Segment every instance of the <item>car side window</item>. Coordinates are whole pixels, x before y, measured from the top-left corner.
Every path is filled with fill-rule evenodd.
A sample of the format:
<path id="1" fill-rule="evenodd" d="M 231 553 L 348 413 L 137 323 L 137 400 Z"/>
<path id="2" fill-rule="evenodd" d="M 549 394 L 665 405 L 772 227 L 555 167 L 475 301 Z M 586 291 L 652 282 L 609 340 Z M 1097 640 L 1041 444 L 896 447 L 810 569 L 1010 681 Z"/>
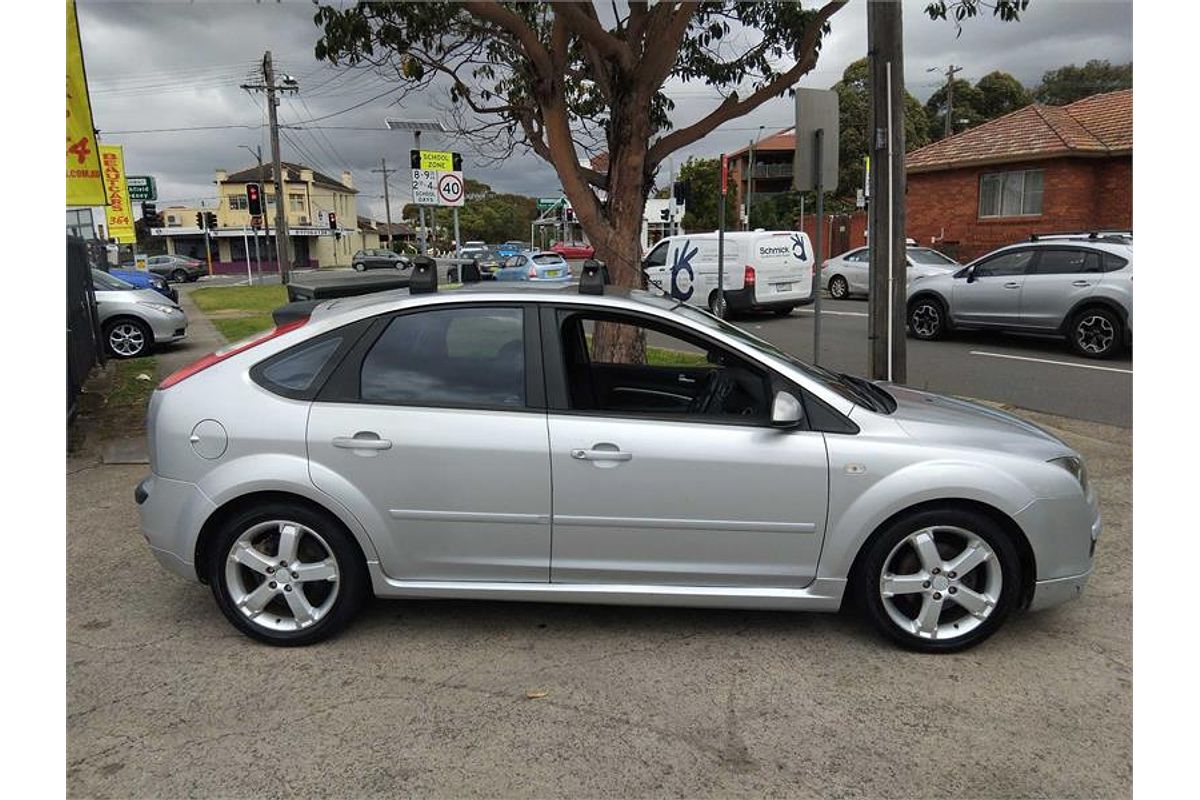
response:
<path id="1" fill-rule="evenodd" d="M 726 349 L 663 323 L 617 314 L 559 310 L 558 322 L 570 410 L 634 417 L 642 416 L 675 417 L 686 420 L 763 424 L 769 419 L 770 384 L 765 371 Z"/>
<path id="2" fill-rule="evenodd" d="M 658 244 L 647 256 L 644 263 L 645 268 L 666 266 L 667 254 L 669 246 L 669 242 L 665 241 Z"/>
<path id="3" fill-rule="evenodd" d="M 1109 272 L 1116 271 L 1125 267 L 1129 263 L 1126 259 L 1114 254 L 1106 252 L 1102 254 L 1102 272 Z"/>
<path id="4" fill-rule="evenodd" d="M 501 408 L 521 408 L 525 406 L 524 311 L 514 307 L 468 307 L 424 311 L 396 316 L 363 358 L 360 375 L 360 398 L 366 402 L 401 405 Z"/>
<path id="5" fill-rule="evenodd" d="M 868 261 L 869 257 L 869 250 L 865 248 L 853 252 L 846 256 L 846 260 L 851 262 L 860 263 Z"/>
<path id="6" fill-rule="evenodd" d="M 1039 251 L 1037 262 L 1032 274 L 1043 275 L 1064 274 L 1095 273 L 1100 271 L 1099 255 L 1096 251 L 1074 248 L 1045 248 Z"/>
<path id="7" fill-rule="evenodd" d="M 1013 276 L 1024 275 L 1033 255 L 1032 250 L 1021 250 L 1002 253 L 976 265 L 974 269 L 974 278 Z"/>

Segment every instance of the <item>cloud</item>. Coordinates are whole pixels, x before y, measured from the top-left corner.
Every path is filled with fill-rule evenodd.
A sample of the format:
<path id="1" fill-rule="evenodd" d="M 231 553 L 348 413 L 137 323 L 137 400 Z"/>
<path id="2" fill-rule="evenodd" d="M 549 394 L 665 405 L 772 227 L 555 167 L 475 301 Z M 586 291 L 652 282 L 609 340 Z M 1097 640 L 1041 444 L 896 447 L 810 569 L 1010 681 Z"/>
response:
<path id="1" fill-rule="evenodd" d="M 264 51 L 270 48 L 279 71 L 296 77 L 302 91 L 281 101 L 278 114 L 285 125 L 339 112 L 389 90 L 388 81 L 366 70 L 337 69 L 314 59 L 313 49 L 319 35 L 310 2 L 219 3 L 99 2 L 80 0 L 78 10 L 96 123 L 103 141 L 124 144 L 128 172 L 156 176 L 162 205 L 174 201 L 191 204 L 215 197 L 213 170 L 246 168 L 255 160 L 241 145 L 260 146 L 268 159 L 264 96 L 239 89 L 239 84 L 258 80 L 257 68 Z M 995 69 L 1010 72 L 1031 88 L 1048 69 L 1101 57 L 1120 64 L 1132 60 L 1131 3 L 1034 0 L 1019 23 L 1004 24 L 987 16 L 965 22 L 960 36 L 953 23 L 928 19 L 923 0 L 910 0 L 904 6 L 905 74 L 908 91 L 923 100 L 936 90 L 940 78 L 925 69 L 953 64 L 964 67 L 959 77 L 974 80 Z M 344 168 L 353 172 L 362 214 L 384 215 L 379 160 L 386 157 L 390 167 L 406 168 L 412 136 L 383 129 L 384 116 L 433 117 L 445 103 L 444 95 L 407 96 L 400 107 L 389 94 L 318 123 L 329 130 L 285 130 L 281 147 L 284 160 L 306 162 L 337 177 Z M 866 3 L 857 0 L 833 16 L 831 32 L 815 69 L 800 84 L 824 89 L 836 82 L 847 65 L 866 54 Z M 707 157 L 744 147 L 762 125 L 767 132 L 791 125 L 793 101 L 781 97 L 728 124 L 673 157 L 676 168 L 690 155 Z M 468 176 L 504 191 L 536 196 L 556 194 L 560 184 L 552 168 L 531 154 L 517 155 L 501 164 L 482 167 L 464 146 Z M 691 83 L 673 92 L 676 126 L 684 126 L 703 116 L 721 100 L 711 88 Z M 409 195 L 402 171 L 390 179 L 394 215 Z M 236 126 L 206 130 L 140 134 L 117 132 L 201 126 Z M 423 135 L 425 147 L 450 145 L 449 139 Z"/>

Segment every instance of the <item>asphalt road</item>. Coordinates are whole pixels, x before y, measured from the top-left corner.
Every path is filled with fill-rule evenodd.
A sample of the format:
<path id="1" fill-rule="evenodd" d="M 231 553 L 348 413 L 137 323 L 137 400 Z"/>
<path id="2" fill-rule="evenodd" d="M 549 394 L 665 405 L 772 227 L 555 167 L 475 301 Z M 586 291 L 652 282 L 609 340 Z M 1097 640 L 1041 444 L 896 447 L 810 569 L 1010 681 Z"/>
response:
<path id="1" fill-rule="evenodd" d="M 1074 354 L 1062 339 L 976 332 L 954 334 L 947 340 L 927 343 L 908 338 L 908 384 L 920 388 L 1001 403 L 1015 407 L 1124 427 L 1132 427 L 1132 360 L 1129 351 L 1112 360 L 1085 359 Z M 868 374 L 867 323 L 867 302 L 863 300 L 836 301 L 826 298 L 822 302 L 822 341 L 821 366 L 862 376 Z M 804 360 L 812 361 L 813 309 L 807 305 L 784 319 L 771 316 L 745 316 L 732 320 Z M 221 275 L 193 285 L 230 285 L 246 279 Z"/>

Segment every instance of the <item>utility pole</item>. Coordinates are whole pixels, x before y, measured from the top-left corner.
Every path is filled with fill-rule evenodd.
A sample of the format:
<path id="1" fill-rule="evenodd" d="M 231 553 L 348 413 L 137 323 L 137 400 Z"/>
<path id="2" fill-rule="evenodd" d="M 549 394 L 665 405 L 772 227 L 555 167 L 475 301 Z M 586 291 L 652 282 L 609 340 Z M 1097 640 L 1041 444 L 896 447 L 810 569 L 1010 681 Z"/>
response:
<path id="1" fill-rule="evenodd" d="M 901 4 L 897 2 L 867 2 L 869 76 L 871 103 L 869 147 L 871 156 L 869 221 L 870 240 L 869 349 L 870 378 L 906 383 L 906 313 L 905 176 L 904 87 Z"/>
<path id="2" fill-rule="evenodd" d="M 390 201 L 388 183 L 388 175 L 398 170 L 389 170 L 386 166 L 386 158 L 381 158 L 381 169 L 377 170 L 372 170 L 372 173 L 382 173 L 383 179 L 386 221 L 389 240 L 389 249 L 394 250 L 394 240 L 392 232 L 390 208 Z"/>
<path id="3" fill-rule="evenodd" d="M 954 75 L 963 70 L 961 66 L 957 67 L 951 63 L 944 74 L 947 79 L 946 109 L 945 130 L 945 137 L 950 137 L 953 133 L 953 87 Z M 937 67 L 932 67 L 926 70 L 928 72 L 936 72 L 941 69 Z"/>
<path id="4" fill-rule="evenodd" d="M 290 270 L 292 266 L 292 256 L 287 226 L 286 204 L 280 154 L 279 133 L 276 108 L 278 103 L 276 92 L 289 91 L 298 91 L 298 86 L 295 80 L 289 76 L 283 76 L 282 84 L 276 84 L 271 51 L 267 50 L 264 55 L 262 63 L 263 84 L 242 84 L 241 89 L 265 91 L 267 96 L 276 203 L 276 235 L 281 283 L 287 284 Z"/>
<path id="5" fill-rule="evenodd" d="M 748 161 L 747 184 L 747 196 L 745 209 L 746 217 L 745 230 L 751 230 L 752 220 L 753 184 L 754 160 L 754 140 L 752 139 L 749 146 Z"/>

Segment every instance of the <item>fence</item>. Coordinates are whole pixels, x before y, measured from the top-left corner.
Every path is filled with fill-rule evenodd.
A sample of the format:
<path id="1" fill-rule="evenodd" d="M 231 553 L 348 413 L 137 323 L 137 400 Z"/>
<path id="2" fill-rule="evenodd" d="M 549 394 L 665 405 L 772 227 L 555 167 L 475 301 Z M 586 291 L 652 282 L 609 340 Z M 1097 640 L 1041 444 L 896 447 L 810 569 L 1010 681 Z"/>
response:
<path id="1" fill-rule="evenodd" d="M 67 236 L 66 254 L 67 282 L 67 416 L 70 420 L 75 414 L 78 395 L 93 366 L 104 362 L 91 273 L 95 253 L 83 239 Z M 98 256 L 103 257 L 102 247 Z"/>

